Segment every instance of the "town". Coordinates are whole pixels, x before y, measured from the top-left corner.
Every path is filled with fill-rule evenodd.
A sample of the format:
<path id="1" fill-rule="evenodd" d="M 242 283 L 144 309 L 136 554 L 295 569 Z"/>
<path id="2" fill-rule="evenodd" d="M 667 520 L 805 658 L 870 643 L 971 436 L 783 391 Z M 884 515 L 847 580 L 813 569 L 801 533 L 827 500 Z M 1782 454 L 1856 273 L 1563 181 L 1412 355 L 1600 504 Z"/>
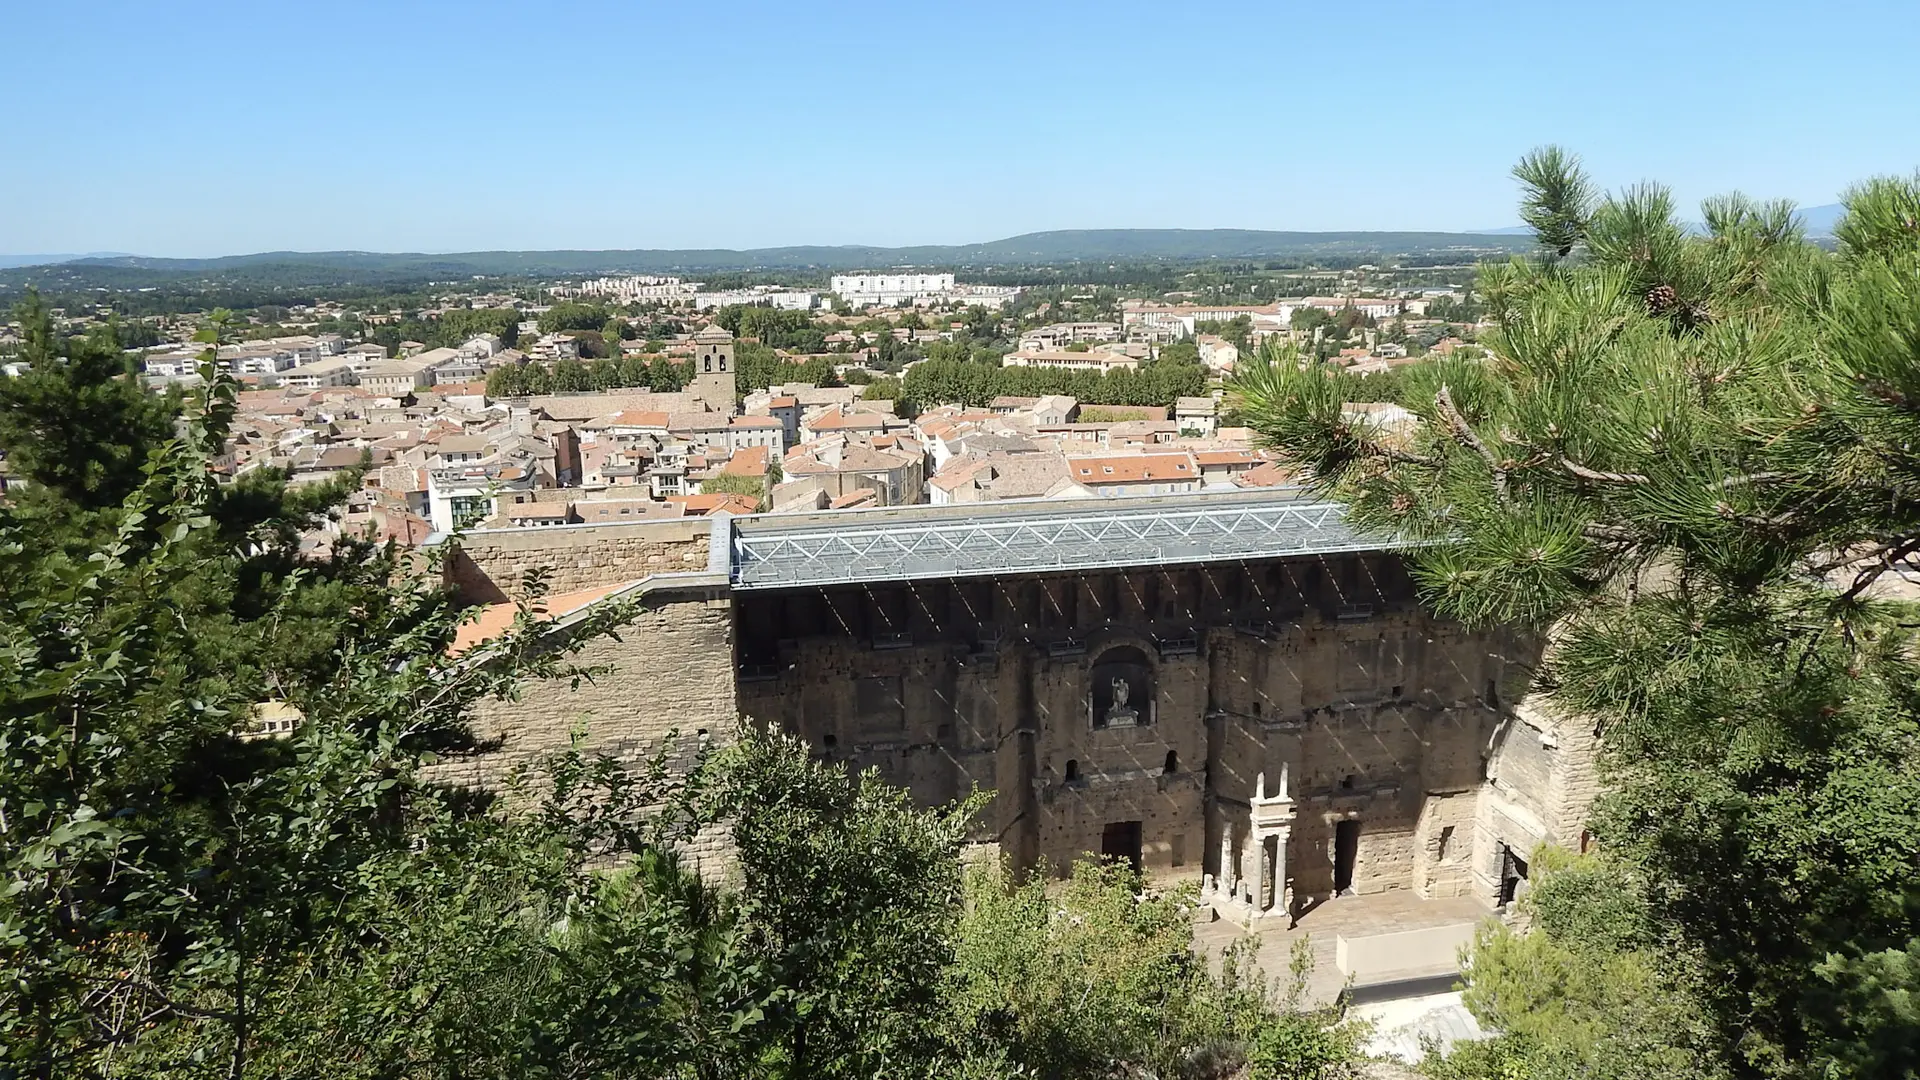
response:
<path id="1" fill-rule="evenodd" d="M 673 276 L 604 277 L 438 295 L 415 310 L 318 302 L 237 317 L 214 359 L 243 386 L 224 473 L 234 480 L 258 469 L 280 470 L 295 484 L 357 476 L 356 491 L 308 546 L 323 551 L 346 535 L 415 546 L 458 530 L 559 526 L 700 516 L 1232 491 L 1289 484 L 1290 472 L 1259 450 L 1222 388 L 1242 358 L 1272 344 L 1360 373 L 1390 373 L 1425 356 L 1475 348 L 1470 285 L 1357 289 L 1361 271 L 1295 275 L 1344 292 L 1249 301 L 1209 299 L 1181 289 L 1121 298 L 1113 288 L 966 284 L 951 273 L 832 274 L 822 290 L 749 283 L 718 290 Z M 201 346 L 161 340 L 130 354 L 155 393 L 199 384 Z M 187 312 L 150 320 L 152 337 L 191 338 L 207 313 Z M 113 316 L 112 308 L 55 312 L 70 334 Z M 1384 401 L 1351 403 L 1379 424 L 1405 421 L 1405 410 Z M 19 483 L 0 458 L 0 488 Z"/>

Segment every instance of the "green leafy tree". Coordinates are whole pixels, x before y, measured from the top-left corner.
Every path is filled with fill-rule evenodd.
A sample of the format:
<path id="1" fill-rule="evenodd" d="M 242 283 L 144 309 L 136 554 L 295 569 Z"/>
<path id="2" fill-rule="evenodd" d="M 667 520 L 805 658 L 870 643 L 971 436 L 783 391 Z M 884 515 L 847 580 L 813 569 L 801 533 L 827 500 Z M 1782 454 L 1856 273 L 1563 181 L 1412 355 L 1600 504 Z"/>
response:
<path id="1" fill-rule="evenodd" d="M 755 500 L 758 510 L 762 512 L 768 509 L 768 496 L 767 483 L 765 477 L 719 474 L 700 481 L 700 493 L 705 494 L 723 493 L 745 495 Z"/>
<path id="2" fill-rule="evenodd" d="M 1335 1077 L 1357 1062 L 1361 1028 L 1340 1022 L 1336 1011 L 1303 1007 L 1307 954 L 1296 952 L 1294 977 L 1284 989 L 1268 984 L 1251 962 L 1252 938 L 1228 953 L 1217 976 L 1193 947 L 1192 896 L 1180 892 L 1140 894 L 1140 881 L 1131 868 L 1088 861 L 1076 865 L 1066 883 L 1052 887 L 1041 877 L 1016 885 L 1000 863 L 981 865 L 968 875 L 966 908 L 946 998 L 956 1044 L 1004 1047 L 1005 1060 L 1046 1079 L 1120 1075 L 1199 1078 L 1231 1075 L 1249 1063 L 1257 1080 Z"/>
<path id="3" fill-rule="evenodd" d="M 1533 685 L 1602 727 L 1608 789 L 1592 826 L 1680 954 L 1698 959 L 1701 1012 L 1716 1026 L 1718 1057 L 1740 1076 L 1899 1076 L 1920 1069 L 1920 1029 L 1906 1012 L 1920 937 L 1919 763 L 1911 616 L 1874 590 L 1889 571 L 1920 550 L 1920 509 L 1905 478 L 1920 467 L 1920 233 L 1920 179 L 1869 181 L 1850 192 L 1838 251 L 1829 255 L 1801 239 L 1788 207 L 1731 197 L 1708 203 L 1704 236 L 1680 228 L 1664 190 L 1647 185 L 1595 200 L 1569 155 L 1549 150 L 1521 163 L 1526 217 L 1543 239 L 1542 257 L 1488 268 L 1479 289 L 1497 329 L 1483 337 L 1489 358 L 1432 360 L 1408 371 L 1404 402 L 1419 418 L 1412 431 L 1389 431 L 1344 413 L 1360 384 L 1350 374 L 1303 368 L 1281 350 L 1246 365 L 1233 385 L 1255 426 L 1366 528 L 1432 543 L 1408 555 L 1427 600 L 1448 617 L 1553 631 Z"/>
<path id="4" fill-rule="evenodd" d="M 30 291 L 14 316 L 23 326 L 23 341 L 16 359 L 28 366 L 19 376 L 0 373 L 0 447 L 13 471 L 28 482 L 30 501 L 51 500 L 64 507 L 86 512 L 116 506 L 141 485 L 146 457 L 172 436 L 178 397 L 150 395 L 132 371 L 109 327 L 83 338 L 61 338 L 55 331 L 50 310 L 38 293 Z"/>
<path id="5" fill-rule="evenodd" d="M 597 331 L 607 323 L 609 318 L 606 309 L 598 305 L 568 301 L 564 301 L 553 305 L 537 319 L 538 330 L 543 334 L 591 330 Z"/>

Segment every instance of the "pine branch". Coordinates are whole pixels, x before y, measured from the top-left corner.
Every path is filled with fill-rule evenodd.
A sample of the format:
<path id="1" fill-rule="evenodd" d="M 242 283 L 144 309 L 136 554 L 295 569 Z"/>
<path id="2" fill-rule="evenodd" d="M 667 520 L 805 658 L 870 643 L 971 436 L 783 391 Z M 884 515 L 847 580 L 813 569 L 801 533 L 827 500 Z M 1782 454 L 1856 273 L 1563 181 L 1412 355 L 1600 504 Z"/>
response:
<path id="1" fill-rule="evenodd" d="M 1483 459 L 1493 475 L 1496 493 L 1504 504 L 1511 501 L 1508 473 L 1491 451 L 1473 430 L 1454 402 L 1448 386 L 1442 383 L 1435 397 L 1436 406 L 1454 438 L 1463 445 L 1471 449 Z"/>
<path id="2" fill-rule="evenodd" d="M 1920 550 L 1920 538 L 1910 538 L 1904 542 L 1882 552 L 1872 565 L 1862 570 L 1856 575 L 1854 583 L 1838 600 L 1838 604 L 1845 604 L 1854 600 L 1898 562 Z"/>
<path id="3" fill-rule="evenodd" d="M 1563 457 L 1559 460 L 1564 469 L 1575 476 L 1591 481 L 1626 484 L 1645 484 L 1649 482 L 1649 477 L 1643 474 L 1601 471 L 1590 468 Z"/>
<path id="4" fill-rule="evenodd" d="M 1728 490 L 1732 488 L 1773 481 L 1787 479 L 1789 474 L 1777 472 L 1761 472 L 1757 473 L 1741 474 L 1726 477 L 1717 482 L 1714 487 L 1720 490 Z"/>
<path id="5" fill-rule="evenodd" d="M 1920 413 L 1920 403 L 1916 403 L 1913 398 L 1884 379 L 1870 379 L 1863 376 L 1860 379 L 1864 392 L 1885 404 L 1908 413 Z"/>

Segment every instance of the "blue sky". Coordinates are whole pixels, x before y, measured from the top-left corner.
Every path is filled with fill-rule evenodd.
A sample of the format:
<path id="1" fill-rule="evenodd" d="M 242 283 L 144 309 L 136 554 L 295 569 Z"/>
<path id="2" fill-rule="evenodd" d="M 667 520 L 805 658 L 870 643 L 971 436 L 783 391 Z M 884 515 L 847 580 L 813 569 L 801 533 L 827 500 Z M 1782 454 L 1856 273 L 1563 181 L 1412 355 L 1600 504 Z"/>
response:
<path id="1" fill-rule="evenodd" d="M 1531 146 L 1556 141 L 1582 154 L 1603 185 L 1662 179 L 1687 206 L 1724 189 L 1826 204 L 1857 178 L 1920 167 L 1920 68 L 1900 52 L 1912 33 L 1912 2 L 1860 3 L 1290 3 L 746 3 L 250 2 L 16 2 L 6 5 L 7 48 L 0 56 L 0 253 L 112 250 L 186 257 L 281 249 L 419 250 L 960 243 L 1056 228 L 1466 229 L 1514 223 L 1511 163 Z"/>

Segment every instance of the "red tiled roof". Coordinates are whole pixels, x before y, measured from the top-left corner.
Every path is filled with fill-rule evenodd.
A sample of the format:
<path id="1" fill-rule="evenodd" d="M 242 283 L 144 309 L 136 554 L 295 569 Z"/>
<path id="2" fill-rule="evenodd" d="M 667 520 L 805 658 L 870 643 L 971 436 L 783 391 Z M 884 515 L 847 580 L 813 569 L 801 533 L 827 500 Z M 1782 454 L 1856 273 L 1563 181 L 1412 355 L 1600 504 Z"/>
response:
<path id="1" fill-rule="evenodd" d="M 669 495 L 667 501 L 683 504 L 689 514 L 708 515 L 722 511 L 734 514 L 752 514 L 758 510 L 757 501 L 748 496 L 732 493 L 707 493 L 695 495 Z"/>
<path id="2" fill-rule="evenodd" d="M 449 652 L 456 655 L 500 636 L 512 626 L 518 611 L 514 603 L 497 603 L 483 607 L 477 619 L 459 627 Z M 625 582 L 581 591 L 545 597 L 534 605 L 535 618 L 540 621 L 552 621 L 574 613 L 634 583 Z"/>
<path id="3" fill-rule="evenodd" d="M 721 473 L 728 475 L 760 477 L 768 474 L 769 460 L 769 449 L 765 447 L 750 447 L 736 450 Z"/>
<path id="4" fill-rule="evenodd" d="M 1169 480 L 1192 479 L 1196 474 L 1186 454 L 1142 454 L 1096 457 L 1076 457 L 1069 460 L 1069 473 L 1074 480 L 1089 484 L 1127 482 L 1147 482 Z"/>

